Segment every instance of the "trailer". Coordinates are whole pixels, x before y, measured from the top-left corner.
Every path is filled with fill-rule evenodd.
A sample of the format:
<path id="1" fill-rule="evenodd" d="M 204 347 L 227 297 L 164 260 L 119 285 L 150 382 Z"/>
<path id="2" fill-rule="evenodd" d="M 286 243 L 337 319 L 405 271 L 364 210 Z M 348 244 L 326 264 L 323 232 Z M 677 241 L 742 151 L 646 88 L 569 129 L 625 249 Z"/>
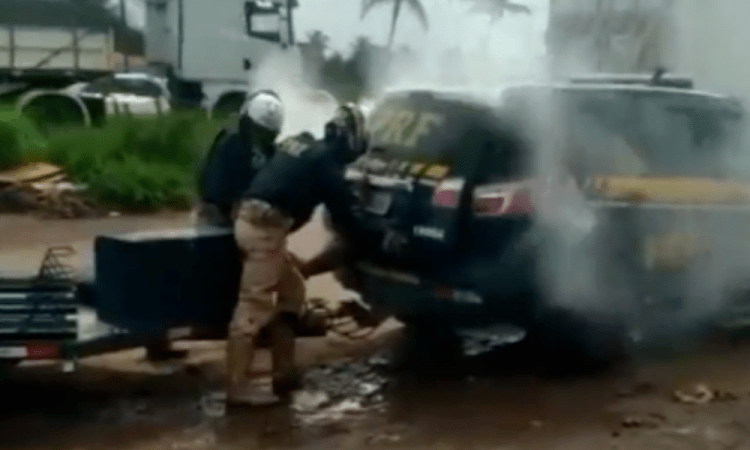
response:
<path id="1" fill-rule="evenodd" d="M 1 92 L 6 94 L 19 90 L 33 88 L 60 88 L 78 81 L 92 80 L 112 72 L 116 61 L 115 34 L 115 22 L 104 9 L 76 6 L 68 2 L 57 2 L 38 0 L 0 0 L 0 82 Z"/>
<path id="2" fill-rule="evenodd" d="M 19 113 L 29 116 L 42 126 L 61 124 L 96 125 L 104 122 L 107 117 L 124 113 L 159 115 L 170 110 L 169 97 L 165 82 L 146 73 L 116 73 L 123 67 L 128 68 L 130 57 L 126 55 L 137 45 L 139 33 L 128 28 L 103 6 L 90 3 L 42 0 L 0 0 L 0 102 L 9 105 L 15 104 Z"/>
<path id="3" fill-rule="evenodd" d="M 74 371 L 80 358 L 121 350 L 149 346 L 166 338 L 170 342 L 193 339 L 216 340 L 226 339 L 227 328 L 237 298 L 241 269 L 241 261 L 232 232 L 227 230 L 186 228 L 96 237 L 94 244 L 94 262 L 91 272 L 80 274 L 65 262 L 74 253 L 70 247 L 53 247 L 47 251 L 37 275 L 27 278 L 0 278 L 0 370 L 27 361 L 57 361 L 63 370 Z M 349 319 L 368 330 L 380 324 L 358 300 L 345 301 L 335 310 L 326 308 L 323 302 L 310 299 L 302 317 L 297 321 L 296 332 L 299 336 L 324 336 L 328 331 L 340 329 L 336 324 Z M 267 334 L 261 333 L 259 347 L 268 346 Z"/>

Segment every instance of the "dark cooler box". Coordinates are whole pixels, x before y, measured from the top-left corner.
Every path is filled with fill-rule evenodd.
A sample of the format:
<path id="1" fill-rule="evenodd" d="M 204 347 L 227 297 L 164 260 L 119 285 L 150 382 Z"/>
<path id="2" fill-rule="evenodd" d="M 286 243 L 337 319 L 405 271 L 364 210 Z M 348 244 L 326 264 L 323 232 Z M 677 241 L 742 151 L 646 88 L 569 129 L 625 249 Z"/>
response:
<path id="1" fill-rule="evenodd" d="M 241 269 L 241 262 L 232 232 L 218 229 L 199 230 L 188 228 L 186 229 L 153 231 L 116 236 L 101 236 L 95 240 L 95 268 L 94 303 L 100 317 L 103 321 L 135 331 L 146 331 L 172 327 L 195 326 L 224 326 L 228 323 L 237 298 Z"/>

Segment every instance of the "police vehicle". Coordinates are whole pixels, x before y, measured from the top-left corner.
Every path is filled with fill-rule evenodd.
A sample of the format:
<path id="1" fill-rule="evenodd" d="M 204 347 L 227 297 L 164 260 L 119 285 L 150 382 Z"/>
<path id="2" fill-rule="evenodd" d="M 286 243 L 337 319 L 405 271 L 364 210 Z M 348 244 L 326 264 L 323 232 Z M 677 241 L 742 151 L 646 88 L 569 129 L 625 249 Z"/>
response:
<path id="1" fill-rule="evenodd" d="M 553 366 L 603 367 L 623 356 L 633 342 L 665 332 L 672 338 L 697 327 L 741 316 L 743 307 L 735 300 L 745 284 L 749 246 L 740 243 L 750 215 L 750 188 L 733 161 L 742 157 L 743 108 L 732 98 L 693 89 L 691 80 L 659 73 L 655 76 L 584 77 L 560 83 L 512 86 L 496 91 L 444 90 L 410 90 L 388 93 L 373 109 L 368 122 L 372 136 L 368 152 L 348 170 L 347 177 L 363 204 L 365 221 L 381 242 L 375 251 L 360 255 L 337 274 L 349 289 L 358 290 L 380 315 L 394 315 L 420 333 L 470 337 L 489 334 L 500 325 L 511 324 L 525 331 L 525 339 Z"/>

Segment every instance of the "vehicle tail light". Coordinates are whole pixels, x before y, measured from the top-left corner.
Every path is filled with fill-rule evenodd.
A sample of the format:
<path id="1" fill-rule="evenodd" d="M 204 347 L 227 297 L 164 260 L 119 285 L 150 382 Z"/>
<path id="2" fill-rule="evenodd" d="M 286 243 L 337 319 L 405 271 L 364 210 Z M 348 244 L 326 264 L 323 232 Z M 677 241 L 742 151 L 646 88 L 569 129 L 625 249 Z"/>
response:
<path id="1" fill-rule="evenodd" d="M 31 343 L 26 346 L 27 354 L 27 358 L 34 360 L 55 359 L 59 358 L 60 354 L 58 346 L 54 344 L 40 343 Z"/>
<path id="2" fill-rule="evenodd" d="M 465 181 L 462 179 L 449 179 L 441 182 L 435 189 L 432 201 L 434 206 L 445 208 L 456 208 L 459 206 L 461 194 Z"/>
<path id="3" fill-rule="evenodd" d="M 499 187 L 480 187 L 475 190 L 473 198 L 473 210 L 476 216 L 485 217 L 529 215 L 534 212 L 534 208 L 530 189 L 526 188 L 520 188 L 510 189 Z"/>

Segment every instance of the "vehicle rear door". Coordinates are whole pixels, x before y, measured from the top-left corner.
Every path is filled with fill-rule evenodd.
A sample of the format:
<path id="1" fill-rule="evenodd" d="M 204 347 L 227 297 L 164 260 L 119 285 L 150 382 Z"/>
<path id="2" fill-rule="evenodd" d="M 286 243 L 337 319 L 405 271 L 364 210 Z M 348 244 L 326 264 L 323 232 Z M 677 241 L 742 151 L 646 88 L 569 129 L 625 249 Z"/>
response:
<path id="1" fill-rule="evenodd" d="M 350 176 L 360 177 L 364 205 L 369 222 L 375 224 L 381 234 L 383 252 L 401 261 L 427 270 L 441 265 L 459 249 L 468 211 L 474 179 L 487 154 L 487 150 L 492 144 L 492 116 L 489 111 L 467 103 L 437 98 L 425 93 L 416 93 L 409 96 L 384 100 L 373 112 L 370 121 L 371 143 L 368 153 L 350 172 Z"/>

